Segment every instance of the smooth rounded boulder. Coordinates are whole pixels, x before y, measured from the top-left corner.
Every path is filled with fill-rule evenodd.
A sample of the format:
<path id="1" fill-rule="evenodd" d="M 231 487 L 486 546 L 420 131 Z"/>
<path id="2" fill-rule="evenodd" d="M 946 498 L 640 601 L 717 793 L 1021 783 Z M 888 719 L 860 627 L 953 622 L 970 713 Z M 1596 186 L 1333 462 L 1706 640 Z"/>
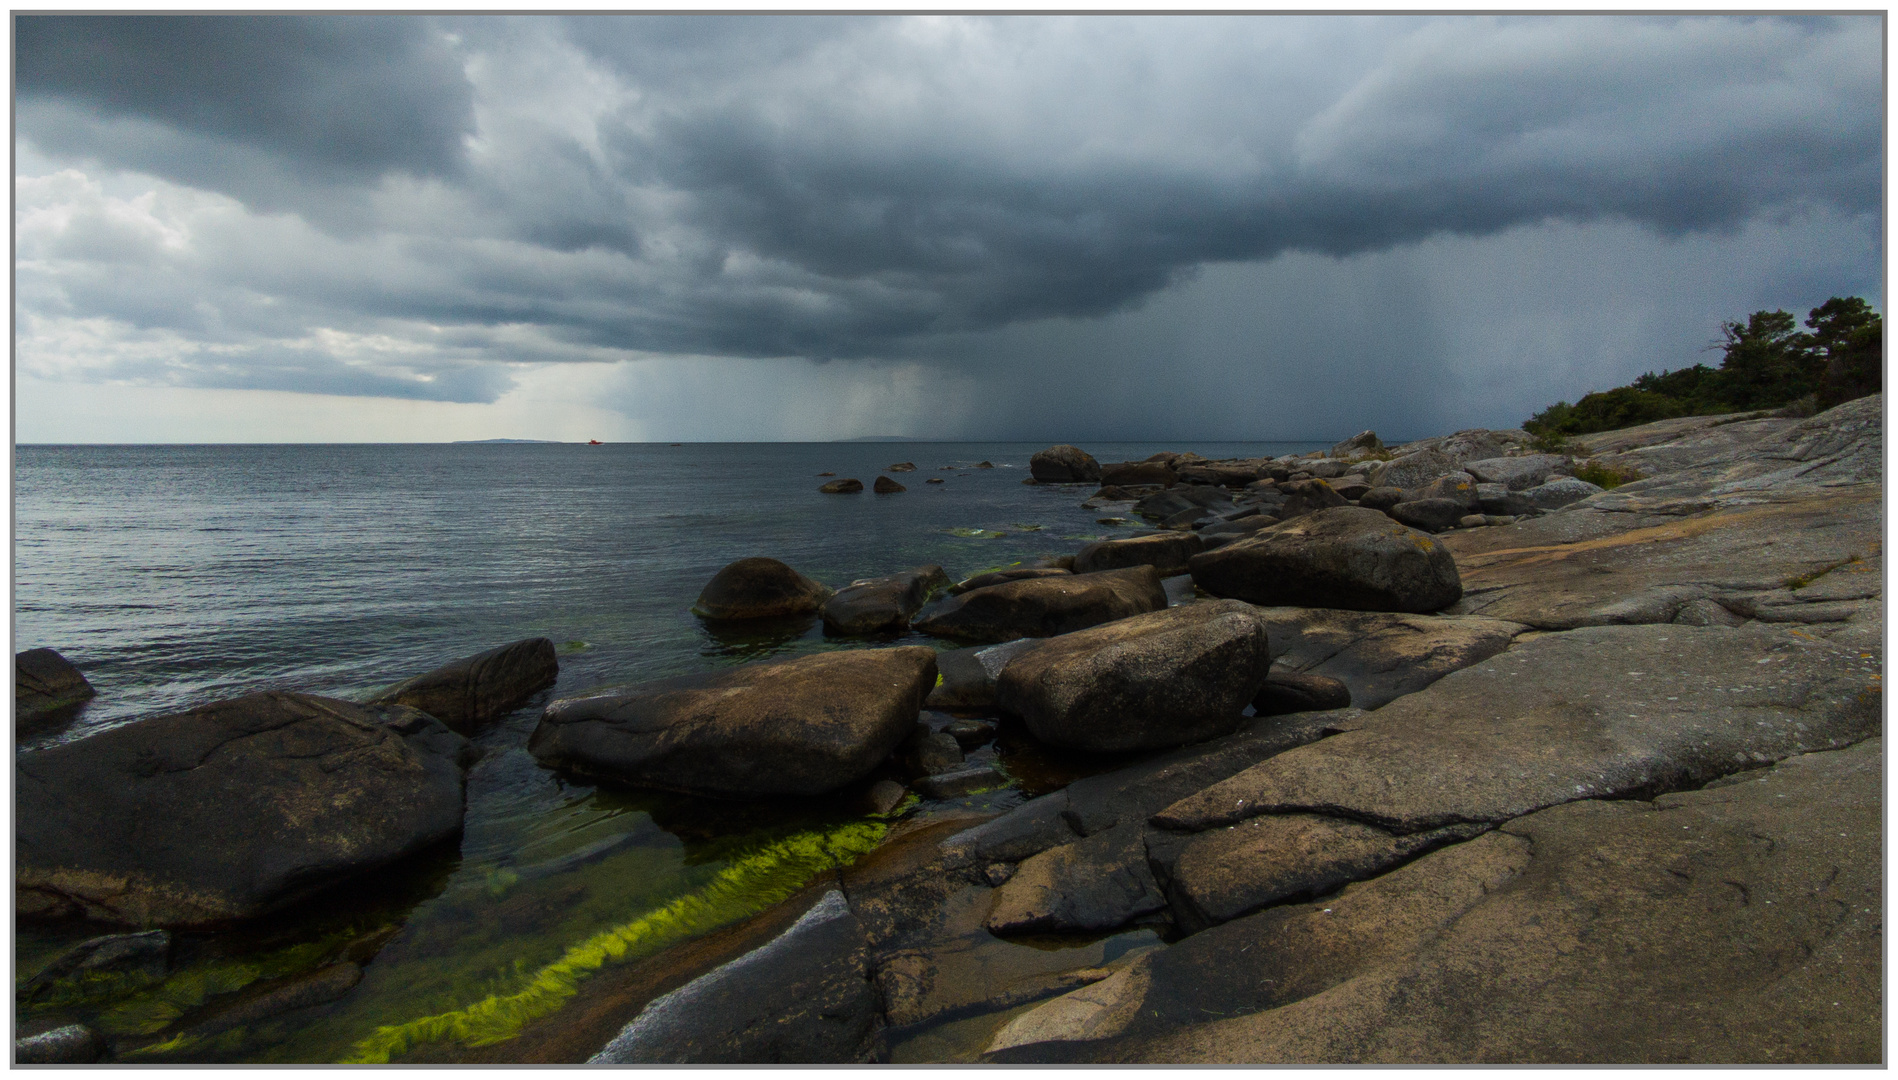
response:
<path id="1" fill-rule="evenodd" d="M 1033 455 L 1030 462 L 1031 476 L 1035 481 L 1048 483 L 1095 482 L 1100 481 L 1102 472 L 1100 464 L 1090 455 L 1076 447 L 1064 444 L 1054 446 Z"/>
<path id="2" fill-rule="evenodd" d="M 947 585 L 947 577 L 941 566 L 930 565 L 891 575 L 854 581 L 824 602 L 821 615 L 826 634 L 859 635 L 900 632 L 908 627 L 910 620 L 937 590 Z"/>
<path id="3" fill-rule="evenodd" d="M 302 693 L 263 692 L 115 727 L 76 741 L 16 755 L 15 911 L 26 916 L 78 916 L 137 926 L 201 927 L 256 916 L 367 870 L 390 864 L 461 832 L 466 767 L 475 755 L 467 741 L 427 714 L 401 705 L 367 706 Z"/>
<path id="4" fill-rule="evenodd" d="M 834 790 L 866 777 L 909 735 L 937 674 L 934 650 L 911 647 L 837 651 L 664 680 L 609 694 L 557 701 L 549 705 L 527 748 L 542 765 L 594 778 L 651 788 L 733 798 L 787 795 L 810 796 Z"/>
<path id="5" fill-rule="evenodd" d="M 1083 546 L 1075 558 L 1075 572 L 1084 573 L 1143 565 L 1153 566 L 1162 577 L 1185 573 L 1189 557 L 1202 551 L 1202 541 L 1198 535 L 1188 532 L 1168 532 L 1155 535 L 1094 542 Z"/>
<path id="6" fill-rule="evenodd" d="M 997 681 L 997 701 L 1002 710 L 1021 718 L 1034 737 L 1053 746 L 1095 752 L 1118 752 L 1178 746 L 1230 733 L 1242 723 L 1241 713 L 1267 678 L 1271 660 L 1266 625 L 1250 604 L 1224 599 L 1158 611 L 1055 637 L 1011 659 Z"/>
<path id="7" fill-rule="evenodd" d="M 534 694 L 554 684 L 558 676 L 558 661 L 553 643 L 547 637 L 521 640 L 460 660 L 384 689 L 369 700 L 370 705 L 400 704 L 426 712 L 461 734 L 470 734 L 476 727 L 501 717 L 527 702 Z"/>
<path id="8" fill-rule="evenodd" d="M 1392 519 L 1404 525 L 1428 532 L 1442 532 L 1458 526 L 1460 519 L 1471 511 L 1460 498 L 1421 498 L 1400 502 L 1390 507 L 1386 512 Z"/>
<path id="9" fill-rule="evenodd" d="M 886 476 L 878 476 L 873 485 L 873 489 L 876 494 L 889 494 L 906 492 L 907 488 L 902 484 Z"/>
<path id="10" fill-rule="evenodd" d="M 1450 551 L 1428 534 L 1406 526 L 1377 511 L 1349 506 L 1315 512 L 1193 557 L 1189 565 L 1196 586 L 1213 595 L 1241 599 L 1255 604 L 1421 613 L 1435 612 L 1457 601 L 1462 595 L 1461 579 Z"/>
<path id="11" fill-rule="evenodd" d="M 1015 580 L 970 590 L 943 602 L 937 609 L 912 624 L 913 629 L 935 636 L 974 642 L 1002 642 L 1024 637 L 1048 637 L 1167 607 L 1167 597 L 1158 572 L 1144 565 L 1124 569 Z"/>
<path id="12" fill-rule="evenodd" d="M 737 560 L 721 569 L 704 588 L 691 610 L 700 617 L 716 621 L 726 621 L 797 616 L 816 612 L 833 593 L 829 588 L 799 573 L 779 560 L 761 557 Z"/>
<path id="13" fill-rule="evenodd" d="M 79 670 L 54 649 L 39 648 L 16 654 L 15 711 L 16 721 L 31 721 L 51 716 L 94 697 L 96 692 Z"/>

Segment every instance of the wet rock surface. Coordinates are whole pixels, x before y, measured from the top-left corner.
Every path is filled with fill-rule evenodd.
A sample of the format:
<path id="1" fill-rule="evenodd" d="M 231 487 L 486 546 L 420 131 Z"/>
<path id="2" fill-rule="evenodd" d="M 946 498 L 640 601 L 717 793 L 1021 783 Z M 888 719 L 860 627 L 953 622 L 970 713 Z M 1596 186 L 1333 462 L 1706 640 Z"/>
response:
<path id="1" fill-rule="evenodd" d="M 464 736 L 525 704 L 533 695 L 554 684 L 558 675 L 558 661 L 553 643 L 544 637 L 518 641 L 457 661 L 389 687 L 370 698 L 368 705 L 404 705 L 427 713 Z"/>
<path id="2" fill-rule="evenodd" d="M 460 833 L 469 744 L 432 717 L 402 706 L 369 707 L 310 695 L 268 692 L 111 728 L 85 739 L 16 755 L 16 906 L 21 915 L 73 915 L 143 926 L 194 926 L 251 917 L 370 869 L 396 861 Z"/>
<path id="3" fill-rule="evenodd" d="M 1123 569 L 1009 581 L 968 591 L 945 601 L 912 625 L 926 634 L 968 641 L 1004 642 L 1023 637 L 1049 637 L 1164 608 L 1167 601 L 1157 572 L 1147 565 Z"/>
<path id="4" fill-rule="evenodd" d="M 864 777 L 908 736 L 937 672 L 933 650 L 907 646 L 888 649 L 838 651 L 655 682 L 626 692 L 557 701 L 549 706 L 527 747 L 543 765 L 640 786 L 725 796 L 818 795 Z"/>

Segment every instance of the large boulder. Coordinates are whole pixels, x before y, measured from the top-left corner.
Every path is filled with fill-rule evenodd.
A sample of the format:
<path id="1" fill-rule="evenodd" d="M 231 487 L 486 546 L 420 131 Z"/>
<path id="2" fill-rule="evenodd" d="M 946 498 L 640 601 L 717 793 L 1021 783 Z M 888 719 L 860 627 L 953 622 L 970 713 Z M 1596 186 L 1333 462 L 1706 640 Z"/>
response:
<path id="1" fill-rule="evenodd" d="M 473 755 L 468 743 L 437 720 L 405 705 L 369 706 L 305 694 L 264 692 L 111 728 L 81 740 L 16 755 L 16 910 L 23 916 L 75 916 L 146 926 L 198 926 L 255 916 L 364 871 L 386 865 L 460 833 L 466 768 Z"/>
<path id="2" fill-rule="evenodd" d="M 1048 637 L 1167 607 L 1167 598 L 1158 573 L 1152 567 L 1143 565 L 1123 569 L 1009 581 L 968 591 L 943 602 L 935 611 L 913 623 L 913 629 L 936 636 L 978 642 L 1002 642 L 1021 637 Z"/>
<path id="3" fill-rule="evenodd" d="M 1450 498 L 1419 498 L 1400 502 L 1390 507 L 1386 512 L 1393 520 L 1411 528 L 1433 533 L 1445 531 L 1457 527 L 1462 518 L 1469 514 L 1471 508 L 1460 499 Z"/>
<path id="4" fill-rule="evenodd" d="M 1401 456 L 1372 467 L 1366 474 L 1367 481 L 1374 487 L 1397 487 L 1407 489 L 1422 487 L 1440 476 L 1460 470 L 1459 461 L 1434 450 L 1422 450 Z"/>
<path id="5" fill-rule="evenodd" d="M 775 558 L 753 557 L 736 561 L 721 569 L 704 588 L 693 608 L 693 612 L 703 618 L 716 621 L 776 618 L 804 615 L 817 611 L 832 592 L 829 588 L 803 575 Z"/>
<path id="6" fill-rule="evenodd" d="M 1327 452 L 1328 457 L 1351 460 L 1373 455 L 1384 452 L 1384 445 L 1374 431 L 1368 429 L 1348 439 L 1333 445 Z"/>
<path id="7" fill-rule="evenodd" d="M 947 576 L 940 566 L 929 565 L 896 574 L 854 581 L 824 602 L 821 613 L 826 633 L 841 635 L 857 635 L 900 632 L 908 627 L 910 620 L 935 591 L 947 585 Z"/>
<path id="8" fill-rule="evenodd" d="M 827 482 L 819 487 L 819 492 L 830 494 L 850 494 L 859 493 L 864 490 L 864 486 L 860 480 L 853 478 L 846 478 Z"/>
<path id="9" fill-rule="evenodd" d="M 881 494 L 901 493 L 907 490 L 905 486 L 889 477 L 879 475 L 873 485 L 874 493 Z"/>
<path id="10" fill-rule="evenodd" d="M 74 665 L 53 649 L 39 648 L 16 654 L 15 713 L 16 721 L 31 721 L 51 715 L 96 696 L 94 689 Z"/>
<path id="11" fill-rule="evenodd" d="M 1030 462 L 1031 476 L 1035 481 L 1052 483 L 1073 482 L 1096 482 L 1102 479 L 1101 465 L 1090 455 L 1076 447 L 1064 444 L 1054 446 L 1033 455 Z"/>
<path id="12" fill-rule="evenodd" d="M 1470 461 L 1464 464 L 1463 470 L 1480 482 L 1502 484 L 1512 492 L 1537 486 L 1549 480 L 1555 474 L 1567 474 L 1570 469 L 1569 459 L 1561 455 L 1536 454 L 1516 457 L 1501 457 Z"/>
<path id="13" fill-rule="evenodd" d="M 558 661 L 553 643 L 547 638 L 533 638 L 511 643 L 452 663 L 387 688 L 370 699 L 369 705 L 400 704 L 426 712 L 461 734 L 468 734 L 480 725 L 503 716 L 555 682 L 558 675 Z"/>
<path id="14" fill-rule="evenodd" d="M 1358 507 L 1341 507 L 1312 513 L 1193 557 L 1189 565 L 1196 585 L 1215 596 L 1232 597 L 1254 603 L 1423 613 L 1438 610 L 1457 601 L 1463 593 L 1456 565 L 1448 549 L 1426 534 L 1397 523 L 1379 512 Z"/>
<path id="15" fill-rule="evenodd" d="M 1277 491 L 1283 498 L 1276 508 L 1278 516 L 1286 520 L 1315 512 L 1348 505 L 1347 500 L 1324 479 L 1313 479 L 1301 481 L 1289 481 L 1279 485 Z"/>
<path id="16" fill-rule="evenodd" d="M 1147 461 L 1107 463 L 1101 466 L 1100 482 L 1105 486 L 1134 486 L 1149 485 L 1172 486 L 1176 481 L 1175 472 L 1166 460 L 1145 460 Z"/>
<path id="17" fill-rule="evenodd" d="M 1167 532 L 1158 534 L 1118 540 L 1097 541 L 1086 545 L 1075 556 L 1075 572 L 1084 573 L 1143 565 L 1153 566 L 1163 578 L 1186 572 L 1188 558 L 1202 550 L 1202 540 L 1193 533 Z"/>
<path id="18" fill-rule="evenodd" d="M 866 776 L 910 734 L 923 701 L 936 680 L 935 653 L 926 647 L 837 651 L 658 681 L 622 692 L 552 702 L 529 741 L 528 749 L 544 766 L 639 786 L 719 796 L 813 795 L 833 790 Z"/>
<path id="19" fill-rule="evenodd" d="M 1183 605 L 1056 637 L 1010 660 L 997 681 L 997 701 L 1003 710 L 1021 717 L 1035 738 L 1052 745 L 1096 752 L 1116 752 L 1177 746 L 1230 733 L 1241 725 L 1241 712 L 1265 680 L 1271 662 L 1265 625 L 1249 604 L 1230 600 Z"/>
<path id="20" fill-rule="evenodd" d="M 1521 495 L 1537 508 L 1545 510 L 1558 509 L 1601 492 L 1605 489 L 1592 483 L 1573 477 L 1560 477 L 1521 491 Z"/>

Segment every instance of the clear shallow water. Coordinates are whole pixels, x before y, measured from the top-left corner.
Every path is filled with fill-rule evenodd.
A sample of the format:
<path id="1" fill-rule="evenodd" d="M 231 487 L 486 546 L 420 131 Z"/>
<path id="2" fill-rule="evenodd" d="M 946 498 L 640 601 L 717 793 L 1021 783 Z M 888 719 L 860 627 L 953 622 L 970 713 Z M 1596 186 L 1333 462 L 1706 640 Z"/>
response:
<path id="1" fill-rule="evenodd" d="M 237 993 L 341 956 L 372 957 L 362 983 L 336 1003 L 172 1050 L 179 1060 L 333 1061 L 361 1055 L 378 1027 L 401 1027 L 425 1016 L 459 1016 L 434 1027 L 462 1033 L 544 1005 L 520 1000 L 537 979 L 584 977 L 601 949 L 622 938 L 620 956 L 644 955 L 765 906 L 795 877 L 874 840 L 875 825 L 834 804 L 718 805 L 577 784 L 539 768 L 522 748 L 546 699 L 596 687 L 709 669 L 767 655 L 895 643 L 941 643 L 912 635 L 891 643 L 825 639 L 817 626 L 748 638 L 714 637 L 687 609 L 719 567 L 745 556 L 772 555 L 829 584 L 938 562 L 955 578 L 1133 530 L 1104 526 L 1078 505 L 1091 489 L 1022 485 L 1035 444 L 808 444 L 17 447 L 15 460 L 15 650 L 52 646 L 80 666 L 100 696 L 62 728 L 20 732 L 22 745 L 74 738 L 106 726 L 268 687 L 352 697 L 506 641 L 546 635 L 561 649 L 560 680 L 550 692 L 476 738 L 489 753 L 470 774 L 465 834 L 459 846 L 316 899 L 244 932 L 181 939 L 181 976 L 116 1000 L 66 1006 L 91 1019 L 163 1039 Z M 1313 443 L 1088 445 L 1100 461 L 1143 458 L 1160 449 L 1196 451 L 1210 458 L 1289 453 Z M 864 480 L 895 461 L 915 462 L 902 495 L 822 495 L 821 471 Z M 16 970 L 28 977 L 58 949 L 98 928 L 21 926 Z"/>

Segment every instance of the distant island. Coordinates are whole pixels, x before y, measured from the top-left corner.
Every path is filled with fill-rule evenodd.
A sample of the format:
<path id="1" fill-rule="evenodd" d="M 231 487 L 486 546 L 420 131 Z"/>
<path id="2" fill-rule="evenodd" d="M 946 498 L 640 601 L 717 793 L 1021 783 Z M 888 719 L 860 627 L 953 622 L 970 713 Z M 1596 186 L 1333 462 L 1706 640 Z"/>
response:
<path id="1" fill-rule="evenodd" d="M 454 441 L 453 445 L 478 444 L 559 444 L 559 440 L 522 439 L 502 438 L 493 438 L 478 440 L 460 440 Z"/>
<path id="2" fill-rule="evenodd" d="M 859 437 L 837 441 L 856 443 L 897 443 L 913 442 L 917 443 L 937 441 L 916 437 L 884 435 Z"/>

